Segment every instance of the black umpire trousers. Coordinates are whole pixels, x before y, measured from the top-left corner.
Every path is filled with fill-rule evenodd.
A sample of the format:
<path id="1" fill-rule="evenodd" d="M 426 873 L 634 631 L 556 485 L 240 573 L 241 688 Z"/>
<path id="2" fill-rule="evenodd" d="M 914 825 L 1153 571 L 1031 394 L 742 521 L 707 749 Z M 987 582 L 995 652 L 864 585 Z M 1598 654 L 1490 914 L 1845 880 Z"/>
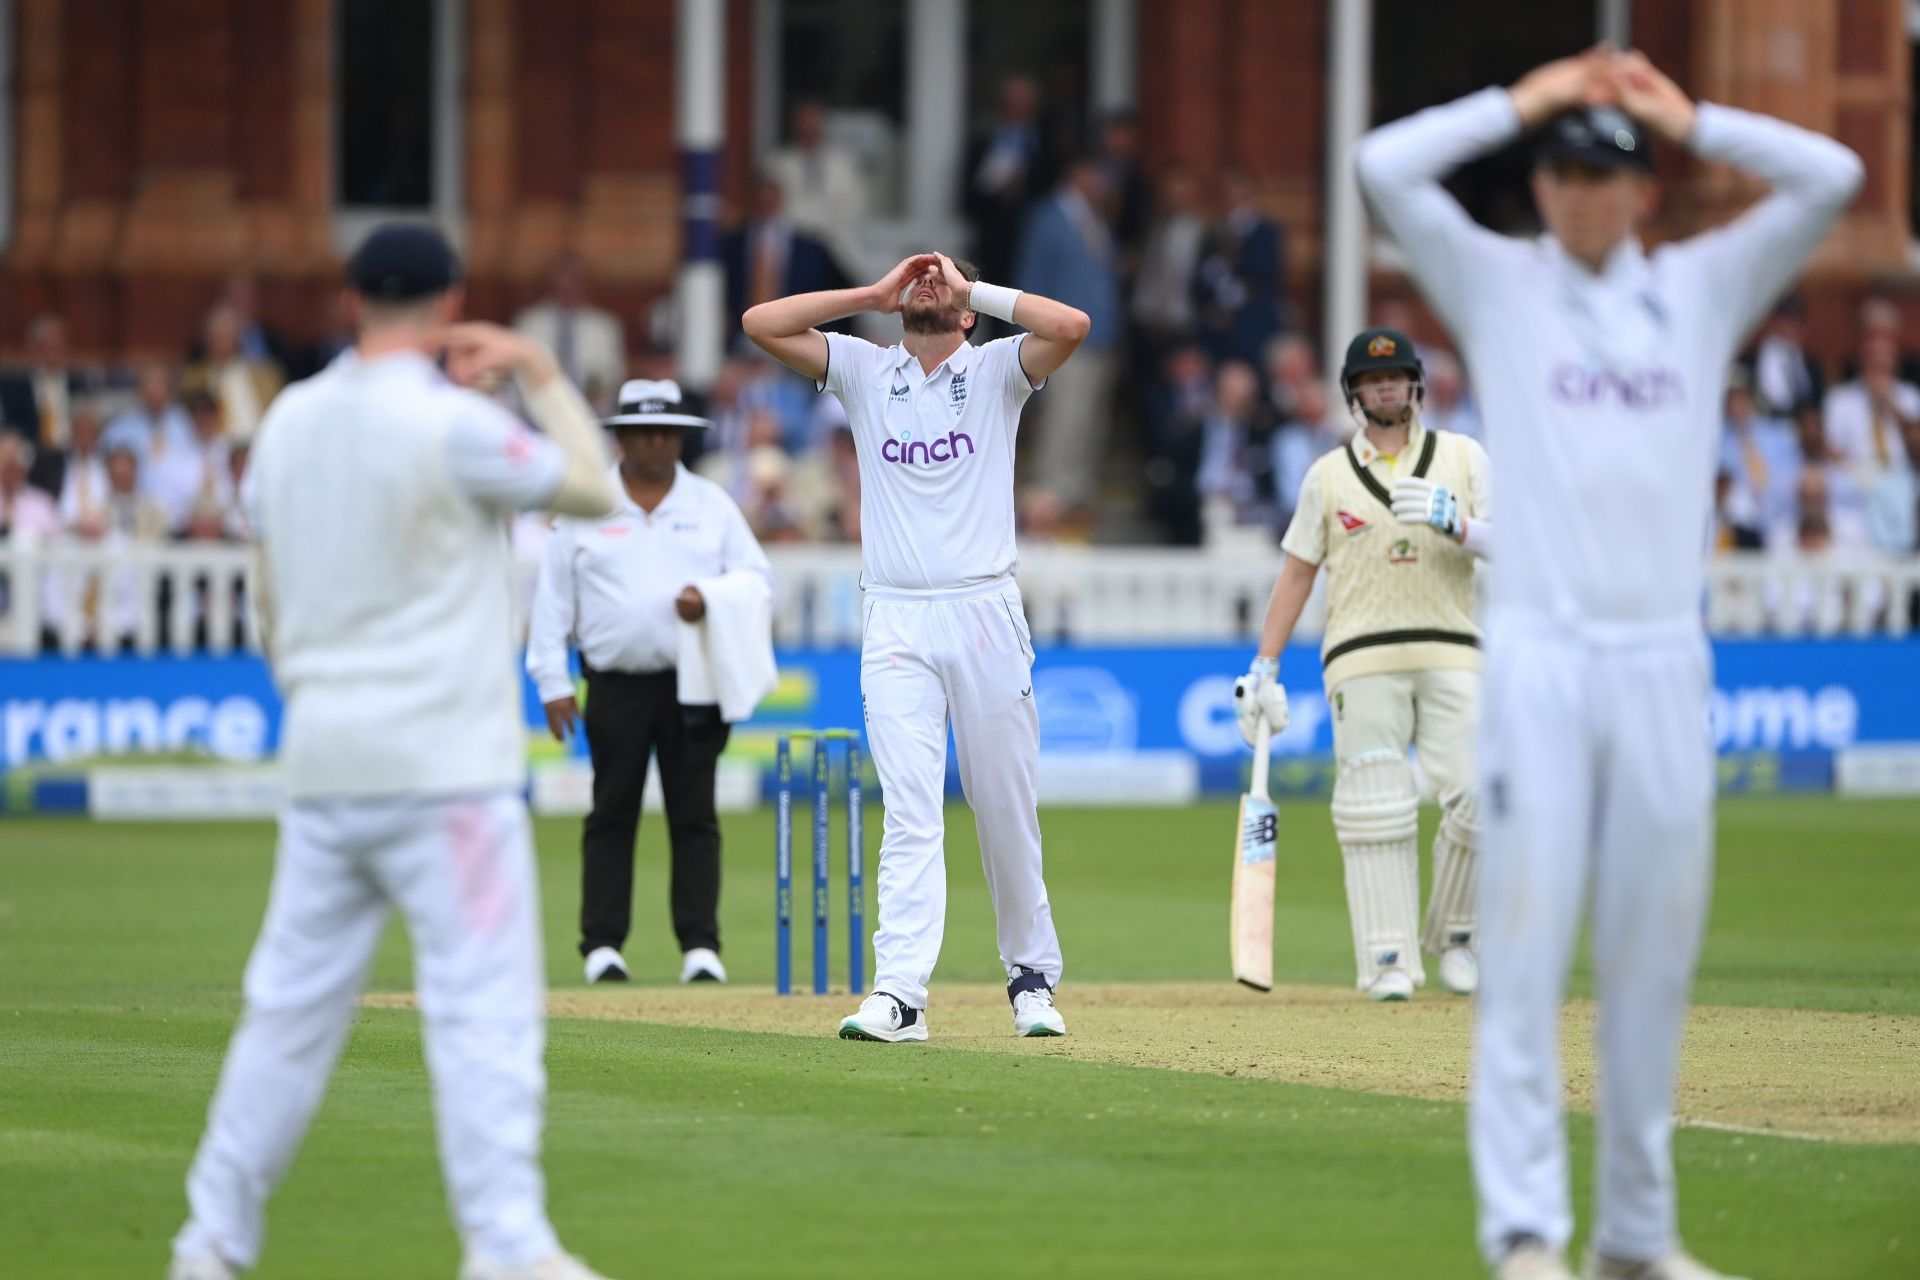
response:
<path id="1" fill-rule="evenodd" d="M 649 756 L 658 757 L 671 850 L 670 899 L 673 924 L 682 952 L 700 947 L 719 951 L 720 834 L 715 807 L 716 764 L 730 733 L 717 707 L 685 707 L 678 702 L 676 672 L 632 674 L 587 669 L 584 720 L 593 772 L 592 808 L 584 823 L 580 954 L 605 946 L 621 949 L 630 931 L 635 847 Z"/>

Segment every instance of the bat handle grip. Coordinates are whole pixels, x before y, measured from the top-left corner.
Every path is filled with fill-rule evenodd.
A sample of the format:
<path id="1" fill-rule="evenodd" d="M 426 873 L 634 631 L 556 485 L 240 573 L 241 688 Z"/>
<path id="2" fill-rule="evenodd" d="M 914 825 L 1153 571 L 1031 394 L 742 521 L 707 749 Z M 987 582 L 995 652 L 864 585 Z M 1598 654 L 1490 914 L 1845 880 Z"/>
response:
<path id="1" fill-rule="evenodd" d="M 1255 732 L 1254 756 L 1249 787 L 1251 793 L 1264 797 L 1269 795 L 1269 773 L 1271 742 L 1271 728 L 1263 716 L 1257 725 Z"/>

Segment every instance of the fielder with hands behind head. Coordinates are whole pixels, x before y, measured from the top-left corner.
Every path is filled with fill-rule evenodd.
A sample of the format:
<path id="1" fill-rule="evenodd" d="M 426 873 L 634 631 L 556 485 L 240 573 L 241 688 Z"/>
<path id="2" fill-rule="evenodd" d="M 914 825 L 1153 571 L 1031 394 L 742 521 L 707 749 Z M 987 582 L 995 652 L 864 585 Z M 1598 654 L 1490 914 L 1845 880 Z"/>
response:
<path id="1" fill-rule="evenodd" d="M 539 1151 L 544 1115 L 545 981 L 513 624 L 507 518 L 524 509 L 594 517 L 612 509 L 615 497 L 599 428 L 544 346 L 492 324 L 452 324 L 462 304 L 457 258 L 432 227 L 390 223 L 371 232 L 348 265 L 348 289 L 358 343 L 316 376 L 287 388 L 264 415 L 242 486 L 242 503 L 263 558 L 255 596 L 285 708 L 280 757 L 285 789 L 270 901 L 244 980 L 245 1003 L 187 1182 L 190 1217 L 174 1240 L 170 1280 L 229 1280 L 258 1262 L 267 1196 L 286 1171 L 322 1099 L 391 910 L 401 914 L 410 933 L 446 1190 L 464 1252 L 460 1280 L 600 1280 L 561 1249 L 547 1215 Z M 469 387 L 514 374 L 541 436 Z M 433 361 L 444 350 L 451 381 Z"/>
<path id="2" fill-rule="evenodd" d="M 1468 363 L 1504 492 L 1487 621 L 1487 690 L 1479 747 L 1482 811 L 1479 965 L 1470 1128 L 1482 1250 L 1502 1280 L 1569 1280 L 1563 1253 L 1572 1231 L 1557 1038 L 1564 984 L 1591 885 L 1599 1069 L 1597 1215 L 1587 1275 L 1598 1280 L 1715 1280 L 1681 1248 L 1670 1142 L 1675 1066 L 1711 888 L 1714 764 L 1707 713 L 1711 663 L 1699 612 L 1725 373 L 1740 342 L 1794 278 L 1862 181 L 1859 158 L 1832 140 L 1760 115 L 1692 100 L 1641 54 L 1600 48 L 1539 67 L 1509 89 L 1490 88 L 1375 130 L 1358 149 L 1358 178 L 1379 225 L 1404 248 L 1412 278 L 1454 336 Z M 1726 226 L 1645 252 L 1638 231 L 1656 199 L 1651 151 L 1656 140 L 1761 178 L 1772 192 Z M 1536 240 L 1507 239 L 1475 224 L 1441 185 L 1453 168 L 1540 130 L 1533 189 L 1547 232 Z"/>
<path id="3" fill-rule="evenodd" d="M 1089 331 L 1087 314 L 1051 299 L 980 281 L 976 269 L 937 253 L 909 256 L 870 287 L 799 294 L 748 310 L 742 324 L 751 340 L 843 402 L 854 435 L 860 471 L 864 618 L 861 680 L 867 735 L 886 800 L 879 861 L 874 991 L 839 1027 L 844 1038 L 893 1042 L 927 1039 L 928 988 L 943 938 L 946 901 L 943 832 L 946 738 L 951 721 L 963 787 L 975 814 L 1017 1035 L 1060 1035 L 1066 1023 L 1052 1001 L 1063 963 L 1044 880 L 1037 808 L 1038 717 L 1033 698 L 1031 642 L 1015 577 L 1014 459 L 1019 413 L 1032 393 L 1071 356 Z M 844 316 L 868 311 L 901 316 L 905 339 L 890 348 L 816 328 Z M 979 314 L 1021 325 L 1026 331 L 974 347 L 967 340 Z"/>
<path id="4" fill-rule="evenodd" d="M 1252 667 L 1234 686 L 1242 735 L 1252 745 L 1261 718 L 1278 734 L 1289 720 L 1277 664 L 1322 565 L 1328 572 L 1328 611 L 1321 651 L 1338 770 L 1330 810 L 1343 857 L 1359 988 L 1375 1001 L 1406 1001 L 1425 981 L 1422 948 L 1438 956 L 1441 983 L 1455 994 L 1472 995 L 1478 982 L 1473 942 L 1477 815 L 1472 746 L 1480 692 L 1479 630 L 1473 619 L 1475 555 L 1484 555 L 1491 533 L 1488 455 L 1475 440 L 1422 423 L 1423 368 L 1410 339 L 1396 330 L 1373 327 L 1352 339 L 1340 374 L 1341 387 L 1359 430 L 1347 444 L 1317 459 L 1303 478 L 1300 502 L 1281 545 L 1285 555 Z M 1433 847 L 1433 889 L 1423 929 L 1419 913 L 1418 791 L 1407 756 L 1412 745 L 1438 795 L 1443 814 Z"/>

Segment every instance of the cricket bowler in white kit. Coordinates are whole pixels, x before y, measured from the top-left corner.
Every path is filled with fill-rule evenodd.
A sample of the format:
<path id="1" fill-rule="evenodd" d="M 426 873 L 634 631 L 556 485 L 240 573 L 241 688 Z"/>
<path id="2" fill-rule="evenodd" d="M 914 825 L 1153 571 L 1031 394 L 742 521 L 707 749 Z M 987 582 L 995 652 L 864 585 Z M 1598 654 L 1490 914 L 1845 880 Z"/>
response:
<path id="1" fill-rule="evenodd" d="M 943 939 L 946 902 L 943 819 L 946 743 L 951 721 L 963 788 L 974 811 L 1017 1035 L 1059 1035 L 1066 1029 L 1052 997 L 1062 975 L 1062 957 L 1043 878 L 1037 805 L 1038 719 L 1032 691 L 1032 646 L 1017 585 L 1014 502 L 1015 441 L 1021 407 L 1087 336 L 1086 314 L 1054 300 L 978 281 L 977 271 L 938 254 L 911 256 L 870 287 L 802 294 L 748 310 L 742 327 L 758 345 L 842 400 L 854 435 L 860 468 L 863 608 L 862 693 L 870 747 L 885 797 L 884 833 L 879 857 L 874 991 L 840 1027 L 842 1037 L 894 1042 L 927 1039 L 927 991 Z M 814 327 L 862 311 L 902 314 L 904 341 L 888 348 Z M 966 340 L 978 313 L 1019 324 L 1026 332 L 974 346 Z"/>
<path id="2" fill-rule="evenodd" d="M 1463 349 L 1501 476 L 1502 508 L 1493 556 L 1480 758 L 1483 824 L 1477 1009 L 1470 1128 L 1482 1250 L 1504 1280 L 1565 1280 L 1563 1253 L 1572 1230 L 1558 1047 L 1560 1001 L 1590 882 L 1598 1018 L 1597 1218 L 1587 1274 L 1600 1280 L 1706 1280 L 1717 1275 L 1681 1250 L 1670 1139 L 1677 1055 L 1711 888 L 1714 768 L 1707 713 L 1711 658 L 1702 629 L 1703 564 L 1726 368 L 1744 336 L 1793 279 L 1862 181 L 1859 158 L 1832 140 L 1756 114 L 1691 100 L 1640 54 L 1599 49 L 1373 131 L 1358 151 L 1358 179 L 1380 224 L 1403 248 L 1411 275 Z M 1636 230 L 1653 196 L 1648 133 L 1766 181 L 1772 191 L 1728 225 L 1645 253 Z M 1454 168 L 1548 124 L 1532 182 L 1548 234 L 1533 240 L 1506 239 L 1476 225 L 1440 184 Z"/>
<path id="3" fill-rule="evenodd" d="M 1250 745 L 1262 718 L 1274 734 L 1284 731 L 1289 717 L 1277 664 L 1322 566 L 1329 575 L 1328 615 L 1321 652 L 1338 768 L 1330 812 L 1343 859 L 1359 986 L 1373 1001 L 1407 1001 L 1425 980 L 1421 948 L 1438 956 L 1442 985 L 1457 994 L 1472 995 L 1478 978 L 1473 945 L 1477 808 L 1472 745 L 1480 698 L 1480 633 L 1474 618 L 1475 557 L 1484 555 L 1492 534 L 1490 476 L 1486 451 L 1472 438 L 1430 428 L 1420 420 L 1423 369 L 1411 340 L 1396 330 L 1371 327 L 1352 339 L 1343 362 L 1340 385 L 1360 430 L 1348 443 L 1316 460 L 1304 477 L 1299 504 L 1281 545 L 1286 557 L 1270 601 L 1256 659 L 1234 688 L 1239 724 Z M 1419 905 L 1418 788 L 1407 756 L 1412 746 L 1443 811 L 1433 847 L 1433 886 L 1423 929 Z"/>
<path id="4" fill-rule="evenodd" d="M 373 231 L 348 266 L 359 342 L 319 375 L 285 390 L 265 416 L 243 485 L 243 504 L 263 557 L 256 607 L 285 707 L 281 760 L 287 794 L 268 908 L 244 978 L 245 1001 L 187 1185 L 191 1217 L 175 1239 L 172 1280 L 226 1280 L 258 1261 L 267 1198 L 287 1168 L 322 1098 L 391 908 L 401 912 L 411 937 L 445 1184 L 464 1252 L 461 1280 L 596 1280 L 596 1274 L 561 1251 L 547 1218 L 539 1152 L 544 1106 L 544 971 L 530 824 L 523 797 L 525 745 L 506 521 L 516 510 L 545 509 L 589 518 L 610 512 L 615 500 L 599 426 L 543 347 L 496 325 L 452 325 L 461 301 L 456 258 L 432 228 L 394 225 Z M 474 382 L 514 370 L 543 438 L 490 400 L 447 379 L 430 357 L 444 347 L 454 379 Z"/>

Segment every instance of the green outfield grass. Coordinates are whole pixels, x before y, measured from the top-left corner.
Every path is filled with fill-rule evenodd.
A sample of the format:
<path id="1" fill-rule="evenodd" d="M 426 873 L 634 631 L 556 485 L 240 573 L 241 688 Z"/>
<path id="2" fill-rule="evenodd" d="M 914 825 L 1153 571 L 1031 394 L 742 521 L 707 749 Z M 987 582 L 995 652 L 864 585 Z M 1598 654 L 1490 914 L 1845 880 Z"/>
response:
<path id="1" fill-rule="evenodd" d="M 937 984 L 933 1046 L 886 1048 L 831 1039 L 845 997 L 819 1002 L 819 1035 L 780 1035 L 613 1021 L 555 1020 L 551 1030 L 548 1164 L 553 1214 L 567 1242 L 613 1276 L 827 1276 L 876 1268 L 931 1276 L 1476 1276 L 1461 1106 L 1306 1085 L 939 1045 Z M 24 819 L 0 823 L 0 1274 L 39 1277 L 157 1277 L 183 1210 L 183 1178 L 236 1009 L 238 977 L 264 902 L 273 836 L 265 825 L 113 825 Z M 1920 1017 L 1920 803 L 1754 798 L 1722 805 L 1719 890 L 1697 995 L 1716 1004 Z M 403 1010 L 363 1011 L 329 1099 L 272 1212 L 262 1277 L 452 1277 L 458 1253 L 441 1197 L 416 1019 Z M 1678 1134 L 1686 1235 L 1708 1259 L 1766 1280 L 1920 1276 L 1920 1146 L 1820 1143 L 1692 1130 Z M 1221 978 L 1231 804 L 1180 810 L 1053 811 L 1045 815 L 1050 882 L 1070 968 L 1060 1005 L 1073 1019 L 1073 984 Z M 1278 965 L 1284 981 L 1344 986 L 1352 977 L 1339 869 L 1323 804 L 1283 809 Z M 727 821 L 726 958 L 737 985 L 771 986 L 771 831 L 765 815 Z M 952 899 L 943 980 L 996 979 L 990 918 L 965 810 L 952 812 Z M 556 986 L 577 985 L 575 824 L 540 824 L 550 971 Z M 643 982 L 678 972 L 665 909 L 662 822 L 644 831 L 630 962 Z M 407 948 L 396 932 L 376 965 L 375 987 L 407 986 Z M 1591 1126 L 1577 1118 L 1575 1167 L 1584 1209 Z M 844 922 L 836 917 L 834 977 L 845 982 Z M 811 973 L 801 928 L 795 971 Z"/>

